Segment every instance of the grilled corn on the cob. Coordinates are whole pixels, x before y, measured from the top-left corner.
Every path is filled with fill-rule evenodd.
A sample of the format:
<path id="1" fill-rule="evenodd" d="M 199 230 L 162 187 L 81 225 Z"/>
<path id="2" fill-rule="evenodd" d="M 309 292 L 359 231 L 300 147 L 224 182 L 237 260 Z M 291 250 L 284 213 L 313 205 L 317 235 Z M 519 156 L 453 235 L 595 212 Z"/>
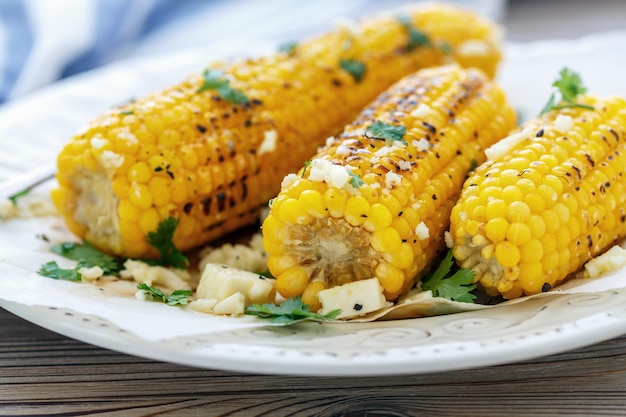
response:
<path id="1" fill-rule="evenodd" d="M 172 215 L 179 220 L 173 243 L 181 250 L 190 249 L 257 220 L 259 207 L 278 191 L 283 176 L 299 167 L 329 135 L 336 133 L 379 93 L 399 78 L 419 68 L 439 64 L 450 58 L 493 72 L 498 61 L 497 27 L 471 14 L 451 7 L 436 6 L 415 9 L 403 19 L 391 16 L 373 18 L 353 27 L 345 27 L 297 46 L 289 52 L 220 66 L 192 76 L 180 84 L 112 110 L 98 118 L 67 144 L 58 157 L 58 187 L 52 198 L 72 231 L 103 250 L 124 256 L 141 257 L 156 255 L 146 242 L 146 234 L 155 230 L 159 222 Z M 462 44 L 472 39 L 484 48 L 473 55 L 462 48 Z M 442 47 L 444 43 L 452 48 L 452 56 Z M 415 43 L 415 33 L 421 34 L 421 43 Z"/>
<path id="2" fill-rule="evenodd" d="M 593 110 L 574 108 L 551 111 L 527 123 L 518 131 L 498 144 L 493 158 L 475 170 L 465 184 L 463 192 L 451 215 L 451 232 L 454 243 L 454 257 L 463 268 L 473 269 L 479 282 L 489 294 L 510 298 L 547 291 L 567 278 L 587 261 L 605 250 L 626 234 L 626 108 L 626 99 L 606 99 L 584 96 L 577 103 L 592 106 Z"/>
<path id="3" fill-rule="evenodd" d="M 392 300 L 410 288 L 445 246 L 444 233 L 448 228 L 450 212 L 472 164 L 484 160 L 484 150 L 515 126 L 515 115 L 500 88 L 489 81 L 481 71 L 451 65 L 422 70 L 403 79 L 377 98 L 343 133 L 329 140 L 324 148 L 297 174 L 288 175 L 262 226 L 265 249 L 269 253 L 268 268 L 277 279 L 277 290 L 285 297 L 302 296 L 303 301 L 315 308 L 319 308 L 318 291 L 356 280 L 378 277 L 388 300 Z"/>

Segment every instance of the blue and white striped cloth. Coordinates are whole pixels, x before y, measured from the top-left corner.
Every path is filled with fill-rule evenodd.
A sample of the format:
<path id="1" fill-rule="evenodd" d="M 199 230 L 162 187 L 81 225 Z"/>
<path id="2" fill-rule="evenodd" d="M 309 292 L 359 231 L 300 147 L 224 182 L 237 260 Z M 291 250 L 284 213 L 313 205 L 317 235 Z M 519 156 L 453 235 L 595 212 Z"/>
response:
<path id="1" fill-rule="evenodd" d="M 0 104 L 28 94 L 56 81 L 127 57 L 169 52 L 188 47 L 198 46 L 233 38 L 272 42 L 297 39 L 330 27 L 337 16 L 354 18 L 380 10 L 405 4 L 410 0 L 348 0 L 342 1 L 332 0 L 300 1 L 292 0 L 0 0 Z M 474 7 L 480 6 L 486 14 L 494 11 L 485 9 L 498 2 L 494 0 L 462 0 L 461 3 Z"/>

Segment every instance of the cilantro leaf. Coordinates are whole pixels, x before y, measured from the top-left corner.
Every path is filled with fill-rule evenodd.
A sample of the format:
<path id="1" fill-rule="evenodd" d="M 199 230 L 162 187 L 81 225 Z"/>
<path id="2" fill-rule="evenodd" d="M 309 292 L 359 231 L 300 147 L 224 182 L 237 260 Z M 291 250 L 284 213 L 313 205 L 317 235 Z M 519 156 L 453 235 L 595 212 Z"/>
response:
<path id="1" fill-rule="evenodd" d="M 376 122 L 366 128 L 366 136 L 371 139 L 375 139 L 392 141 L 400 141 L 405 144 L 408 143 L 402 139 L 406 133 L 406 127 L 401 125 L 397 126 L 392 125 L 384 123 L 378 119 Z"/>
<path id="2" fill-rule="evenodd" d="M 422 46 L 431 46 L 432 44 L 427 34 L 417 29 L 413 24 L 410 17 L 406 15 L 401 15 L 396 18 L 406 29 L 408 33 L 408 42 L 406 48 L 408 51 L 412 51 L 416 48 Z"/>
<path id="3" fill-rule="evenodd" d="M 265 319 L 270 319 L 274 323 L 288 324 L 304 320 L 321 321 L 331 320 L 340 314 L 341 310 L 334 310 L 325 315 L 318 314 L 313 312 L 309 309 L 309 305 L 303 303 L 298 295 L 295 299 L 290 298 L 278 305 L 266 303 L 262 305 L 258 304 L 252 304 L 245 309 L 245 314 L 252 315 Z"/>
<path id="4" fill-rule="evenodd" d="M 20 191 L 8 197 L 8 198 L 12 203 L 13 205 L 17 205 L 17 202 L 18 198 L 19 198 L 26 195 L 30 192 L 30 189 L 26 189 L 21 191 Z"/>
<path id="5" fill-rule="evenodd" d="M 304 178 L 304 176 L 312 161 L 308 160 L 304 162 L 304 166 L 302 171 L 301 178 Z"/>
<path id="6" fill-rule="evenodd" d="M 51 251 L 66 258 L 78 261 L 87 267 L 99 266 L 105 275 L 116 275 L 122 268 L 122 266 L 118 260 L 113 257 L 101 252 L 84 240 L 82 244 L 67 242 L 52 246 Z"/>
<path id="7" fill-rule="evenodd" d="M 294 53 L 296 48 L 299 44 L 295 41 L 288 41 L 283 43 L 278 46 L 278 52 L 281 52 L 290 55 Z"/>
<path id="8" fill-rule="evenodd" d="M 174 246 L 173 239 L 174 233 L 179 221 L 173 217 L 169 217 L 159 223 L 155 232 L 149 232 L 147 238 L 147 242 L 156 249 L 158 250 L 161 255 L 160 261 L 147 260 L 146 262 L 152 265 L 172 266 L 173 268 L 184 269 L 188 267 L 189 261 L 181 251 Z"/>
<path id="9" fill-rule="evenodd" d="M 65 280 L 75 282 L 80 282 L 82 279 L 81 274 L 77 271 L 81 268 L 86 265 L 80 263 L 74 268 L 70 269 L 66 269 L 60 268 L 56 261 L 49 261 L 41 266 L 37 273 L 42 276 L 51 278 L 56 279 Z"/>
<path id="10" fill-rule="evenodd" d="M 559 78 L 553 82 L 552 87 L 556 87 L 560 95 L 560 99 L 557 100 L 556 94 L 552 93 L 548 101 L 539 114 L 541 115 L 552 110 L 568 108 L 581 108 L 591 110 L 595 107 L 582 103 L 578 103 L 575 101 L 578 96 L 583 94 L 588 90 L 583 84 L 579 74 L 565 67 L 559 73 Z"/>
<path id="11" fill-rule="evenodd" d="M 161 290 L 155 287 L 150 286 L 144 283 L 139 283 L 137 286 L 138 289 L 142 290 L 154 300 L 163 302 L 170 306 L 179 305 L 186 305 L 192 295 L 192 291 L 188 290 L 175 290 L 169 295 L 166 294 Z"/>
<path id="12" fill-rule="evenodd" d="M 209 90 L 215 90 L 226 102 L 234 104 L 241 104 L 248 103 L 249 100 L 243 92 L 230 86 L 230 81 L 226 79 L 223 71 L 214 69 L 208 69 L 203 72 L 204 82 L 196 91 L 198 93 Z"/>
<path id="13" fill-rule="evenodd" d="M 348 173 L 351 177 L 349 181 L 350 185 L 357 190 L 360 186 L 364 185 L 364 182 L 359 175 L 352 172 L 353 171 L 348 170 Z"/>
<path id="14" fill-rule="evenodd" d="M 363 62 L 355 60 L 349 59 L 340 59 L 340 68 L 349 73 L 358 84 L 363 78 L 366 72 L 366 66 Z"/>
<path id="15" fill-rule="evenodd" d="M 471 284 L 475 275 L 473 271 L 465 269 L 458 269 L 454 272 L 452 272 L 454 264 L 452 250 L 449 250 L 444 258 L 432 274 L 424 279 L 422 285 L 422 290 L 431 290 L 434 297 L 440 297 L 455 301 L 473 303 L 476 296 L 470 292 L 476 288 L 476 284 Z"/>

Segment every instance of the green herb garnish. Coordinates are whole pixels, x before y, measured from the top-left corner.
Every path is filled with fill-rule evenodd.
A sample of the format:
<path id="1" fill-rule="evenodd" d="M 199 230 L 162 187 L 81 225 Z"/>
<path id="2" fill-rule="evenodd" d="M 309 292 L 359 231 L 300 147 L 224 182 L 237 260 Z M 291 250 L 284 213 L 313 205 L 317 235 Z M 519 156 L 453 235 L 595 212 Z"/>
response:
<path id="1" fill-rule="evenodd" d="M 162 290 L 148 285 L 144 283 L 139 283 L 137 286 L 138 289 L 145 291 L 146 294 L 154 300 L 163 302 L 170 306 L 179 305 L 186 305 L 192 295 L 192 290 L 175 290 L 169 295 L 165 294 Z"/>
<path id="2" fill-rule="evenodd" d="M 11 201 L 13 205 L 17 205 L 17 199 L 26 195 L 30 192 L 30 188 L 18 192 L 8 197 L 9 200 Z"/>
<path id="3" fill-rule="evenodd" d="M 338 316 L 341 312 L 340 310 L 334 310 L 325 315 L 318 314 L 311 311 L 308 305 L 303 303 L 298 295 L 295 299 L 290 298 L 278 305 L 274 304 L 254 304 L 247 307 L 244 314 L 253 315 L 265 319 L 270 319 L 274 323 L 289 324 L 304 320 L 319 321 L 324 321 L 331 320 Z"/>
<path id="4" fill-rule="evenodd" d="M 355 60 L 349 59 L 340 59 L 340 68 L 349 73 L 358 84 L 363 78 L 366 72 L 366 66 L 363 62 Z"/>
<path id="5" fill-rule="evenodd" d="M 311 164 L 311 162 L 312 161 L 308 160 L 304 162 L 303 172 L 302 170 L 301 178 L 304 178 L 304 176 L 307 170 Z"/>
<path id="6" fill-rule="evenodd" d="M 234 104 L 242 104 L 250 102 L 249 100 L 243 92 L 230 86 L 230 81 L 226 79 L 223 71 L 212 69 L 208 69 L 203 72 L 204 81 L 201 87 L 197 91 L 198 93 L 209 90 L 215 90 L 226 102 Z"/>
<path id="7" fill-rule="evenodd" d="M 178 269 L 185 269 L 189 266 L 189 261 L 181 251 L 174 246 L 173 239 L 174 233 L 178 224 L 178 219 L 173 217 L 169 217 L 159 223 L 155 232 L 149 232 L 147 238 L 147 242 L 160 252 L 161 256 L 159 261 L 151 260 L 145 260 L 143 261 L 151 265 L 171 266 Z"/>
<path id="8" fill-rule="evenodd" d="M 384 123 L 378 119 L 376 122 L 366 128 L 366 137 L 373 139 L 392 141 L 400 141 L 406 145 L 408 143 L 402 139 L 406 133 L 406 127 L 399 125 L 397 126 L 389 124 Z"/>
<path id="9" fill-rule="evenodd" d="M 471 284 L 475 275 L 473 271 L 465 269 L 457 269 L 453 271 L 454 264 L 452 250 L 449 250 L 447 254 L 432 274 L 425 278 L 422 282 L 422 289 L 432 291 L 434 297 L 440 297 L 455 301 L 473 303 L 476 296 L 470 292 L 476 288 L 476 284 Z"/>
<path id="10" fill-rule="evenodd" d="M 561 96 L 557 99 L 556 93 L 552 93 L 548 101 L 541 111 L 540 115 L 553 110 L 568 108 L 581 108 L 591 110 L 595 107 L 585 104 L 576 102 L 576 97 L 584 93 L 588 90 L 582 83 L 580 75 L 564 67 L 559 73 L 559 77 L 552 85 L 552 87 L 556 87 Z"/>
<path id="11" fill-rule="evenodd" d="M 84 240 L 82 244 L 69 242 L 62 243 L 51 247 L 51 251 L 66 258 L 81 262 L 83 266 L 90 267 L 96 266 L 100 267 L 105 275 L 116 275 L 122 268 L 122 266 L 118 260 L 113 257 L 101 252 Z"/>
<path id="12" fill-rule="evenodd" d="M 125 110 L 127 111 L 120 111 L 119 115 L 130 115 L 134 114 L 134 111 L 130 110 Z"/>
<path id="13" fill-rule="evenodd" d="M 298 44 L 296 41 L 288 41 L 283 43 L 278 46 L 278 52 L 281 52 L 290 55 L 294 53 L 296 48 Z"/>
<path id="14" fill-rule="evenodd" d="M 408 51 L 412 51 L 416 48 L 422 46 L 431 46 L 432 44 L 429 38 L 425 33 L 418 30 L 413 24 L 409 16 L 405 15 L 401 15 L 396 18 L 406 29 L 408 34 L 408 42 L 406 47 Z"/>
<path id="15" fill-rule="evenodd" d="M 75 282 L 79 282 L 83 279 L 81 275 L 78 271 L 83 267 L 88 266 L 81 262 L 75 267 L 70 269 L 66 269 L 60 268 L 56 261 L 49 261 L 41 266 L 37 273 L 45 277 Z"/>
<path id="16" fill-rule="evenodd" d="M 353 188 L 357 189 L 363 185 L 364 185 L 364 181 L 362 179 L 359 175 L 352 172 L 353 171 L 348 170 L 350 177 L 349 183 Z"/>

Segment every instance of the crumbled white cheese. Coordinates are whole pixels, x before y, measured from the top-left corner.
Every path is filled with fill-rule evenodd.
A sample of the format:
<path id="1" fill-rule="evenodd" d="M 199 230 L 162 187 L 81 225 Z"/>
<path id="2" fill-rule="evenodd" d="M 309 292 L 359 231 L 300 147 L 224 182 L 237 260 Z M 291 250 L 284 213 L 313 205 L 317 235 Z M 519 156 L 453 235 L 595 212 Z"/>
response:
<path id="1" fill-rule="evenodd" d="M 128 141 L 130 143 L 135 143 L 139 142 L 136 136 L 131 132 L 129 127 L 125 127 L 118 132 L 117 135 L 118 138 Z"/>
<path id="2" fill-rule="evenodd" d="M 264 132 L 264 137 L 262 142 L 257 151 L 258 156 L 275 151 L 278 137 L 278 134 L 276 130 L 269 130 Z"/>
<path id="3" fill-rule="evenodd" d="M 383 293 L 384 289 L 380 284 L 377 278 L 370 278 L 370 279 L 355 281 L 339 286 L 320 291 L 318 297 L 322 307 L 319 312 L 321 314 L 327 314 L 336 309 L 340 309 L 341 313 L 335 318 L 344 319 L 361 316 L 391 305 L 391 303 L 387 302 Z"/>
<path id="4" fill-rule="evenodd" d="M 206 265 L 210 263 L 215 264 L 219 264 L 228 266 L 246 271 L 262 271 L 266 270 L 267 254 L 263 248 L 262 237 L 261 233 L 255 233 L 247 244 L 238 244 L 226 243 L 218 247 L 206 247 L 200 253 L 199 270 L 203 271 Z"/>
<path id="5" fill-rule="evenodd" d="M 570 131 L 574 125 L 574 121 L 572 117 L 567 115 L 559 114 L 556 118 L 554 122 L 554 126 L 557 131 L 564 134 Z"/>
<path id="6" fill-rule="evenodd" d="M 281 183 L 281 188 L 285 188 L 289 187 L 295 183 L 299 178 L 297 174 L 293 173 L 290 173 L 284 177 Z"/>
<path id="7" fill-rule="evenodd" d="M 389 140 L 384 147 L 383 146 L 375 152 L 374 153 L 373 155 L 377 157 L 382 157 L 386 156 L 390 153 L 394 152 L 394 151 L 406 148 L 406 143 L 402 141 L 391 141 L 389 144 Z"/>
<path id="8" fill-rule="evenodd" d="M 142 282 L 150 286 L 156 285 L 160 287 L 165 287 L 174 290 L 180 289 L 185 290 L 191 289 L 189 282 L 190 278 L 189 272 L 185 270 L 177 270 L 168 268 L 161 266 L 152 266 L 144 262 L 136 260 L 129 259 L 123 263 L 124 269 L 120 272 L 120 276 L 124 279 L 131 279 L 137 282 Z"/>
<path id="9" fill-rule="evenodd" d="M 348 156 L 352 153 L 352 149 L 345 143 L 348 141 L 344 141 L 336 148 L 335 152 L 337 155 L 344 156 Z"/>
<path id="10" fill-rule="evenodd" d="M 196 292 L 197 299 L 215 299 L 219 303 L 236 293 L 240 293 L 244 296 L 246 305 L 257 303 L 270 303 L 275 301 L 276 292 L 275 285 L 275 280 L 266 278 L 258 274 L 218 264 L 209 263 L 205 265 Z"/>
<path id="11" fill-rule="evenodd" d="M 102 268 L 98 266 L 95 266 L 91 267 L 83 267 L 78 270 L 78 272 L 81 276 L 81 278 L 87 281 L 95 281 L 102 277 L 104 272 Z"/>
<path id="12" fill-rule="evenodd" d="M 414 139 L 411 144 L 419 151 L 427 151 L 431 146 L 430 142 L 424 138 L 421 138 L 419 141 Z"/>
<path id="13" fill-rule="evenodd" d="M 92 137 L 90 141 L 91 147 L 94 149 L 102 149 L 109 141 L 101 137 Z"/>
<path id="14" fill-rule="evenodd" d="M 425 118 L 432 114 L 433 110 L 430 106 L 427 105 L 422 103 L 415 109 L 410 113 L 410 116 L 416 118 Z"/>
<path id="15" fill-rule="evenodd" d="M 447 248 L 451 249 L 454 245 L 454 241 L 452 235 L 449 231 L 445 231 L 444 234 L 444 240 Z"/>
<path id="16" fill-rule="evenodd" d="M 585 275 L 592 278 L 598 277 L 608 272 L 611 272 L 626 266 L 626 250 L 617 245 L 616 245 L 601 255 L 587 262 L 584 267 L 585 269 Z"/>
<path id="17" fill-rule="evenodd" d="M 213 312 L 219 315 L 223 315 L 240 316 L 244 314 L 246 306 L 246 296 L 239 292 L 237 292 L 222 300 L 217 302 L 213 308 Z"/>
<path id="18" fill-rule="evenodd" d="M 312 160 L 309 167 L 309 180 L 319 182 L 325 182 L 332 187 L 338 188 L 342 188 L 350 181 L 350 175 L 347 169 L 342 166 L 333 164 L 333 163 L 327 160 L 318 158 Z"/>
<path id="19" fill-rule="evenodd" d="M 213 313 L 213 309 L 217 303 L 217 299 L 197 299 L 189 302 L 188 306 L 192 309 L 200 312 L 207 313 Z"/>
<path id="20" fill-rule="evenodd" d="M 491 49 L 489 43 L 482 40 L 471 39 L 464 42 L 457 47 L 457 54 L 465 56 L 481 56 L 488 55 Z"/>
<path id="21" fill-rule="evenodd" d="M 119 167 L 123 164 L 124 160 L 124 156 L 116 153 L 112 151 L 105 150 L 96 157 L 99 163 L 106 171 L 109 176 L 112 176 Z"/>
<path id="22" fill-rule="evenodd" d="M 385 178 L 385 183 L 386 189 L 392 189 L 396 186 L 397 186 L 401 185 L 401 182 L 402 176 L 397 174 L 390 171 L 386 173 Z"/>
<path id="23" fill-rule="evenodd" d="M 399 168 L 403 171 L 407 171 L 411 169 L 411 162 L 402 160 L 403 161 L 399 161 L 398 164 Z"/>
<path id="24" fill-rule="evenodd" d="M 429 238 L 430 236 L 430 231 L 428 227 L 424 222 L 425 221 L 421 221 L 416 227 L 415 229 L 415 233 L 419 240 L 425 240 Z"/>
<path id="25" fill-rule="evenodd" d="M 485 150 L 485 154 L 487 157 L 487 159 L 493 161 L 498 159 L 508 153 L 513 148 L 530 137 L 532 130 L 531 128 L 527 128 L 521 131 L 504 138 L 494 144 L 490 147 Z"/>

